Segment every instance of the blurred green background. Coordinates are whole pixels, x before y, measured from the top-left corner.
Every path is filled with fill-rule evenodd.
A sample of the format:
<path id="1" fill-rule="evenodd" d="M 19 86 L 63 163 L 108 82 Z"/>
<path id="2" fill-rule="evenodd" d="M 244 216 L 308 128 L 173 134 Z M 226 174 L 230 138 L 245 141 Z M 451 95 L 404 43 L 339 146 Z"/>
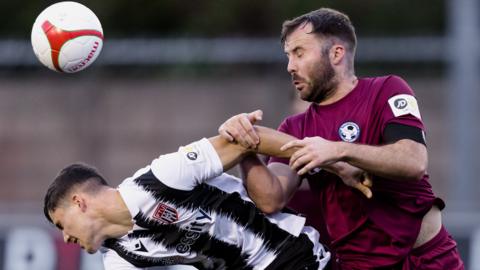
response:
<path id="1" fill-rule="evenodd" d="M 283 21 L 323 6 L 333 7 L 348 14 L 353 22 L 358 28 L 359 36 L 372 35 L 438 35 L 445 33 L 445 6 L 443 0 L 416 1 L 386 0 L 366 0 L 362 1 L 344 0 L 313 1 L 301 0 L 284 0 L 280 1 L 268 0 L 261 1 L 249 0 L 190 1 L 180 0 L 174 0 L 150 1 L 146 0 L 128 1 L 110 0 L 94 1 L 77 1 L 84 4 L 94 11 L 101 20 L 104 28 L 108 30 L 107 37 L 179 37 L 258 36 L 276 36 Z M 1 1 L 0 6 L 0 16 L 4 21 L 0 26 L 0 34 L 5 38 L 28 38 L 33 18 L 47 6 L 58 1 L 28 1 Z"/>

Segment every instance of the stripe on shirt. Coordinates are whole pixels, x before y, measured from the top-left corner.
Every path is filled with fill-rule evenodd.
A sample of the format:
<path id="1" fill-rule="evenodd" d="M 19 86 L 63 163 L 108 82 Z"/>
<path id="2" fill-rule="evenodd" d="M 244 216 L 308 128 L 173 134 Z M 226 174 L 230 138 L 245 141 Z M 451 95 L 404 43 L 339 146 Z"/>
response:
<path id="1" fill-rule="evenodd" d="M 275 225 L 262 213 L 258 210 L 252 202 L 243 200 L 238 193 L 227 193 L 215 187 L 203 183 L 196 186 L 193 190 L 189 191 L 175 189 L 167 186 L 157 179 L 151 170 L 136 178 L 134 182 L 152 195 L 158 201 L 169 202 L 179 208 L 183 208 L 193 210 L 203 209 L 207 212 L 216 213 L 222 216 L 227 217 L 234 222 L 250 231 L 256 236 L 264 240 L 264 244 L 267 249 L 277 253 L 286 241 L 294 236 Z"/>

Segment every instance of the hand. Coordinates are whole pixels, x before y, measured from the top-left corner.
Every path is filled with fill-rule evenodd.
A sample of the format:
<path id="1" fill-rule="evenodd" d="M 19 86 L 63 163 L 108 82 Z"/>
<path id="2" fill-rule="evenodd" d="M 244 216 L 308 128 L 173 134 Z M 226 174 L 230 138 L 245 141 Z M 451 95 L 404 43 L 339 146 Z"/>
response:
<path id="1" fill-rule="evenodd" d="M 281 147 L 282 152 L 292 148 L 300 148 L 290 157 L 290 167 L 294 170 L 298 171 L 298 175 L 303 175 L 314 168 L 319 167 L 323 167 L 333 163 L 339 160 L 339 151 L 337 142 L 329 141 L 320 137 L 307 137 L 301 140 L 293 140 Z"/>
<path id="2" fill-rule="evenodd" d="M 261 110 L 257 110 L 249 113 L 244 113 L 236 115 L 230 118 L 219 127 L 218 131 L 221 136 L 225 139 L 231 142 L 237 142 L 241 145 L 247 148 L 256 148 L 260 142 L 260 138 L 256 133 L 254 129 L 253 125 L 257 121 L 262 120 L 263 113 Z"/>
<path id="3" fill-rule="evenodd" d="M 373 185 L 373 183 L 371 175 L 364 171 L 347 163 L 343 163 L 341 169 L 336 173 L 342 180 L 346 185 L 354 188 L 358 190 L 363 193 L 366 197 L 370 199 L 373 195 L 371 189 L 370 189 Z"/>

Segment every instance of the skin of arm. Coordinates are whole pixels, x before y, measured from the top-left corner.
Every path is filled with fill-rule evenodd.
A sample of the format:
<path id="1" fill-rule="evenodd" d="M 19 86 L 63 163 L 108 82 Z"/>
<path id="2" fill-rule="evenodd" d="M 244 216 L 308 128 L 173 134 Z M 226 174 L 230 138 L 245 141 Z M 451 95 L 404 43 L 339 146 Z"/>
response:
<path id="1" fill-rule="evenodd" d="M 413 181 L 421 179 L 426 172 L 426 168 L 428 163 L 427 151 L 424 145 L 408 139 L 403 139 L 391 144 L 379 146 L 374 146 L 341 142 L 329 141 L 320 137 L 312 137 L 301 140 L 291 141 L 282 147 L 282 150 L 288 150 L 291 146 L 299 150 L 294 153 L 290 160 L 290 165 L 294 170 L 299 169 L 297 173 L 302 174 L 311 169 L 316 167 L 320 167 L 340 161 L 346 162 L 352 165 L 375 175 L 394 180 Z"/>
<path id="2" fill-rule="evenodd" d="M 250 196 L 261 210 L 266 213 L 274 213 L 284 208 L 300 185 L 300 176 L 287 165 L 282 163 L 276 162 L 271 163 L 267 166 L 255 155 L 248 155 L 241 161 L 240 165 L 245 185 Z M 367 174 L 363 171 L 344 162 L 338 162 L 322 168 L 340 177 L 344 183 L 359 190 L 368 198 L 372 198 L 373 194 L 371 190 L 372 182 L 371 176 Z"/>
<path id="3" fill-rule="evenodd" d="M 243 177 L 242 177 L 250 198 L 254 201 L 261 211 L 269 214 L 274 213 L 284 208 L 300 185 L 300 176 L 287 165 L 282 163 L 274 162 L 268 165 L 268 167 L 259 159 L 257 155 L 251 154 L 246 157 L 240 164 L 240 166 Z"/>
<path id="4" fill-rule="evenodd" d="M 296 138 L 281 132 L 271 129 L 255 125 L 254 129 L 259 138 L 259 142 L 256 148 L 248 148 L 240 144 L 230 142 L 220 136 L 216 136 L 209 139 L 221 160 L 225 171 L 233 167 L 241 161 L 241 169 L 244 176 L 244 183 L 250 196 L 260 210 L 268 214 L 276 212 L 283 208 L 286 203 L 297 189 L 299 182 L 297 174 L 284 164 L 276 163 L 271 164 L 268 169 L 256 156 L 257 153 L 284 158 L 289 158 L 294 152 L 296 148 L 291 148 L 286 151 L 281 151 L 280 147 L 288 142 L 296 139 Z"/>
<path id="5" fill-rule="evenodd" d="M 294 137 L 275 130 L 259 126 L 254 127 L 260 139 L 257 147 L 253 149 L 234 143 L 228 141 L 220 136 L 213 137 L 209 139 L 218 154 L 223 165 L 224 171 L 230 169 L 244 159 L 241 164 L 242 172 L 245 176 L 244 181 L 250 196 L 261 210 L 266 213 L 273 213 L 283 208 L 299 186 L 299 180 L 297 175 L 290 167 L 285 164 L 279 163 L 272 163 L 267 167 L 253 154 L 258 153 L 283 158 L 288 158 L 292 156 L 298 148 L 290 147 L 286 150 L 280 150 L 281 146 L 297 139 Z M 328 169 L 338 173 L 343 172 L 348 172 L 353 167 L 345 163 L 329 164 Z M 370 198 L 372 193 L 369 188 L 371 184 L 353 181 L 352 186 L 358 189 Z"/>
<path id="6" fill-rule="evenodd" d="M 239 144 L 229 142 L 220 136 L 216 136 L 209 139 L 219 156 L 225 171 L 231 168 L 237 164 L 247 155 L 251 153 L 258 153 L 283 158 L 289 158 L 296 151 L 297 147 L 291 147 L 286 150 L 280 150 L 281 146 L 297 138 L 269 128 L 259 126 L 255 126 L 255 130 L 259 137 L 260 141 L 256 148 L 248 148 Z"/>
<path id="7" fill-rule="evenodd" d="M 357 145 L 352 144 L 353 147 L 345 145 L 341 159 L 352 165 L 363 169 L 376 175 L 382 176 L 388 179 L 399 180 L 420 180 L 425 175 L 428 162 L 428 156 L 426 146 L 420 143 L 407 139 L 403 139 L 394 143 L 382 146 Z"/>

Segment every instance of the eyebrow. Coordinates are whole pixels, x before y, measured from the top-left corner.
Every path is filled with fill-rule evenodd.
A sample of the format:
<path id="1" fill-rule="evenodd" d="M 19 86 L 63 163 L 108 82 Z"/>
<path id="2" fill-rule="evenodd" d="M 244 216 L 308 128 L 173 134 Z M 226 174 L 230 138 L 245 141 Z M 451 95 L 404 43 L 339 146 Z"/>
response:
<path id="1" fill-rule="evenodd" d="M 303 47 L 299 46 L 295 46 L 294 48 L 288 51 L 284 51 L 284 53 L 288 55 L 288 54 L 293 53 L 295 54 L 296 53 L 300 50 L 303 50 Z"/>

